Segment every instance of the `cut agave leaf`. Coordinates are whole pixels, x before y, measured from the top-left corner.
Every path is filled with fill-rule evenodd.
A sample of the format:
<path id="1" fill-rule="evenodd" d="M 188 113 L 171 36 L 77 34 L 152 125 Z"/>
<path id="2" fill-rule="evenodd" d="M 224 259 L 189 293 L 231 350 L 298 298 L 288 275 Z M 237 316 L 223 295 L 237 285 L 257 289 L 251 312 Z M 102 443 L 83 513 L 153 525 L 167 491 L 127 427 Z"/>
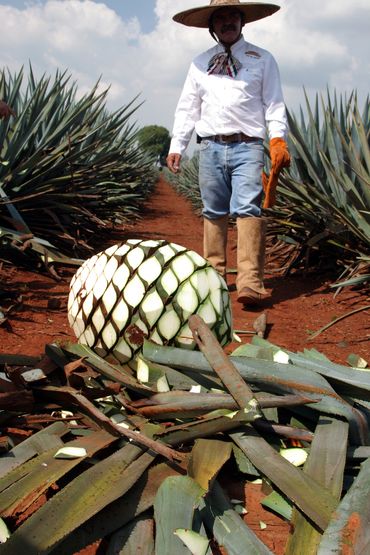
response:
<path id="1" fill-rule="evenodd" d="M 179 528 L 175 530 L 174 534 L 179 537 L 192 554 L 193 555 L 206 555 L 208 549 L 209 541 L 206 537 L 192 530 Z"/>
<path id="2" fill-rule="evenodd" d="M 278 492 L 273 491 L 260 502 L 265 507 L 270 509 L 284 518 L 290 522 L 292 515 L 292 508 L 291 504 L 287 502 L 285 498 L 281 496 Z"/>
<path id="3" fill-rule="evenodd" d="M 155 388 L 159 392 L 166 392 L 170 391 L 170 388 L 167 379 L 165 370 L 156 365 L 145 360 L 142 357 L 138 356 L 136 360 L 137 364 L 136 367 L 137 376 L 138 380 L 142 383 L 146 383 L 150 386 Z"/>
<path id="4" fill-rule="evenodd" d="M 230 441 L 226 442 L 217 440 L 207 439 L 200 439 L 196 441 L 191 453 L 188 469 L 188 474 L 206 491 L 210 490 L 211 485 L 221 468 L 230 458 L 232 450 L 232 444 Z"/>
<path id="5" fill-rule="evenodd" d="M 369 503 L 370 471 L 370 459 L 367 459 L 362 465 L 359 473 L 350 489 L 341 501 L 324 533 L 316 555 L 339 554 L 345 553 L 343 547 L 348 548 L 346 553 L 369 553 L 370 540 Z"/>
<path id="6" fill-rule="evenodd" d="M 178 528 L 192 529 L 194 514 L 201 501 L 204 491 L 194 480 L 187 476 L 180 476 L 178 477 L 168 477 L 161 485 L 157 492 L 154 504 L 154 515 L 156 526 L 156 538 L 155 542 L 156 554 L 167 554 L 188 555 L 188 550 L 174 533 Z"/>
<path id="7" fill-rule="evenodd" d="M 85 261 L 72 278 L 68 303 L 68 316 L 69 322 L 79 342 L 89 347 L 105 358 L 109 356 L 120 362 L 127 362 L 135 358 L 141 350 L 144 340 L 148 339 L 160 345 L 171 344 L 192 350 L 196 346 L 187 324 L 188 318 L 193 314 L 201 314 L 222 346 L 233 340 L 232 319 L 229 292 L 225 281 L 207 261 L 196 253 L 178 245 L 161 240 L 155 241 L 142 241 L 133 239 L 108 249 Z"/>
<path id="8" fill-rule="evenodd" d="M 368 365 L 368 362 L 364 359 L 358 355 L 354 354 L 350 354 L 347 359 L 348 364 L 353 367 L 359 369 L 367 369 Z"/>

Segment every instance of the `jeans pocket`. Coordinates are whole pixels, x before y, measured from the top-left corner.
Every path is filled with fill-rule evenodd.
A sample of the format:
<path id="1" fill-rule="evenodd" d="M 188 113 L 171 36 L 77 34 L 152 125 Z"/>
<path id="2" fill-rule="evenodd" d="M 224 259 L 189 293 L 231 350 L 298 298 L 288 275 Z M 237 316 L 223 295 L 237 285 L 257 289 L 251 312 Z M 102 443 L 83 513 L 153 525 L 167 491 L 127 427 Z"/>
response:
<path id="1" fill-rule="evenodd" d="M 209 140 L 202 140 L 200 144 L 199 145 L 199 150 L 202 151 L 206 150 L 210 145 L 211 141 Z"/>

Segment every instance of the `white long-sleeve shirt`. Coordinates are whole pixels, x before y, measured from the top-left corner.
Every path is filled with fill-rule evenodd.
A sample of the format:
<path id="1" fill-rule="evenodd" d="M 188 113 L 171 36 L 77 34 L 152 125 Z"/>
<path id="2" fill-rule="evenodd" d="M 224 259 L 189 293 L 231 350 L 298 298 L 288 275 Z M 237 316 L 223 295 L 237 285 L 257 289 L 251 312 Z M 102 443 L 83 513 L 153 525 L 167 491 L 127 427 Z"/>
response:
<path id="1" fill-rule="evenodd" d="M 194 130 L 201 137 L 223 134 L 228 135 L 241 132 L 247 135 L 264 139 L 267 132 L 269 138 L 285 137 L 287 133 L 287 120 L 278 67 L 272 55 L 268 51 L 245 41 L 242 36 L 231 48 L 232 55 L 238 59 L 242 66 L 235 78 L 224 75 L 214 74 L 208 75 L 207 70 L 210 59 L 216 54 L 224 52 L 224 48 L 220 43 L 196 57 L 192 62 L 176 109 L 171 143 L 169 152 L 183 154 L 187 147 Z"/>

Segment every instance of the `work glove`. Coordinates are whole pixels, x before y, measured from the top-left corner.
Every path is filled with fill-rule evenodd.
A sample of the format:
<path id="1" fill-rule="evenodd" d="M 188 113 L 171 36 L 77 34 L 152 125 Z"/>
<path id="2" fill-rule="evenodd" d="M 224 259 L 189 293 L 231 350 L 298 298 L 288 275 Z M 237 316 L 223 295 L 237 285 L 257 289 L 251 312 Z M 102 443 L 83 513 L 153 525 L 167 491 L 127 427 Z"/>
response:
<path id="1" fill-rule="evenodd" d="M 285 140 L 281 138 L 274 138 L 270 140 L 270 147 L 271 169 L 269 177 L 263 170 L 262 175 L 262 182 L 265 195 L 263 206 L 263 208 L 269 208 L 273 207 L 276 201 L 276 190 L 280 171 L 285 167 L 289 167 L 290 163 L 290 156 L 287 144 Z"/>

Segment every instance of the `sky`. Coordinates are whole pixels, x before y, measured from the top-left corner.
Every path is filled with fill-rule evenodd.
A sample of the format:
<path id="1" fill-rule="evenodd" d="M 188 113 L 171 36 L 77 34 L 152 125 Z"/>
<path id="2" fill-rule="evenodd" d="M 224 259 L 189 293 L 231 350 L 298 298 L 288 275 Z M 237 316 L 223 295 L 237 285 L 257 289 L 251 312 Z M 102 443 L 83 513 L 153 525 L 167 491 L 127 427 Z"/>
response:
<path id="1" fill-rule="evenodd" d="M 164 126 L 171 132 L 174 112 L 188 68 L 193 57 L 215 44 L 207 30 L 187 27 L 174 22 L 171 16 L 182 10 L 209 4 L 208 0 L 0 0 L 0 69 L 8 68 L 14 74 L 24 65 L 26 75 L 29 61 L 36 75 L 47 74 L 54 75 L 56 70 L 66 70 L 77 84 L 79 96 L 89 92 L 98 80 L 102 89 L 108 89 L 107 108 L 113 110 L 126 105 L 139 95 L 138 102 L 142 103 L 133 117 L 138 127 L 154 124 Z M 305 103 L 304 88 L 312 101 L 318 92 L 326 95 L 327 86 L 332 93 L 347 95 L 353 90 L 357 91 L 361 107 L 369 92 L 370 56 L 368 29 L 370 18 L 370 0 L 280 0 L 281 9 L 272 16 L 245 26 L 243 32 L 246 40 L 269 50 L 278 62 L 287 107 L 296 114 Z"/>

